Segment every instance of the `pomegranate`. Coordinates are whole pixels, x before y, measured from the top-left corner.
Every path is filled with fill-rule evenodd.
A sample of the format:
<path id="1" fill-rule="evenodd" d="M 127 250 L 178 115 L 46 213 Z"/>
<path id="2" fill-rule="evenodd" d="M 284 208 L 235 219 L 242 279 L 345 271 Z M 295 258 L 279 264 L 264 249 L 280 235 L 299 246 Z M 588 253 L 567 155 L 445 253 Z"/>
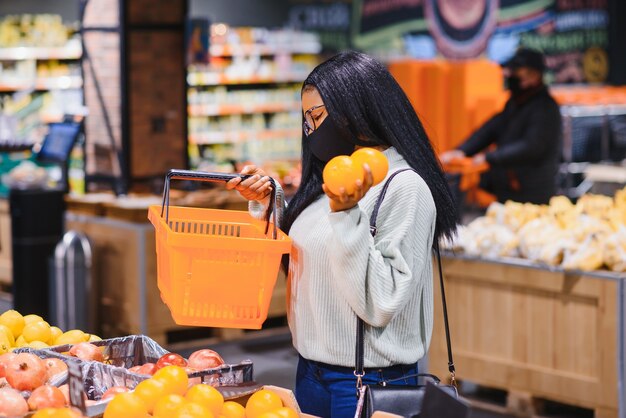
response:
<path id="1" fill-rule="evenodd" d="M 0 389 L 0 416 L 12 417 L 25 415 L 29 409 L 27 403 L 19 392 L 13 389 L 9 388 Z"/>
<path id="2" fill-rule="evenodd" d="M 131 390 L 126 387 L 120 386 L 113 386 L 105 391 L 101 398 L 101 400 L 105 400 L 114 397 L 116 394 L 128 392 Z"/>
<path id="3" fill-rule="evenodd" d="M 59 390 L 61 391 L 64 396 L 65 400 L 65 402 L 68 406 L 70 403 L 69 392 L 69 388 L 68 384 L 64 384 L 60 386 L 59 385 Z"/>
<path id="4" fill-rule="evenodd" d="M 31 391 L 43 385 L 47 379 L 47 371 L 44 362 L 38 357 L 29 353 L 20 353 L 9 363 L 6 369 L 6 378 L 9 384 L 15 389 L 22 391 Z"/>
<path id="5" fill-rule="evenodd" d="M 53 358 L 49 358 L 44 360 L 47 372 L 48 381 L 58 374 L 65 372 L 69 369 L 66 363 L 59 359 Z"/>
<path id="6" fill-rule="evenodd" d="M 28 400 L 28 405 L 32 411 L 44 408 L 63 408 L 66 404 L 66 400 L 62 391 L 56 387 L 48 385 L 43 385 L 34 390 Z"/>
<path id="7" fill-rule="evenodd" d="M 76 357 L 86 361 L 93 361 L 104 362 L 104 356 L 100 348 L 90 343 L 86 342 L 82 342 L 71 347 L 69 354 Z"/>
<path id="8" fill-rule="evenodd" d="M 191 354 L 188 361 L 188 366 L 194 369 L 199 370 L 214 368 L 223 365 L 224 361 L 218 353 L 210 349 L 201 349 Z"/>
<path id="9" fill-rule="evenodd" d="M 187 361 L 183 357 L 178 354 L 174 353 L 167 353 L 159 358 L 156 364 L 157 369 L 160 369 L 166 366 L 173 365 L 181 367 L 187 366 Z"/>
<path id="10" fill-rule="evenodd" d="M 138 373 L 138 371 L 142 366 L 140 365 L 136 365 L 138 366 L 134 366 L 128 369 L 129 372 Z"/>
<path id="11" fill-rule="evenodd" d="M 154 375 L 158 369 L 155 363 L 145 363 L 144 365 L 140 366 L 136 373 L 146 375 Z"/>
<path id="12" fill-rule="evenodd" d="M 200 377 L 196 377 L 194 378 L 189 378 L 189 382 L 188 387 L 191 387 L 196 385 L 202 383 L 202 378 Z M 197 370 L 189 367 L 185 367 L 185 371 L 186 371 L 188 375 L 192 373 L 197 372 Z"/>
<path id="13" fill-rule="evenodd" d="M 6 373 L 6 368 L 7 364 L 17 356 L 17 354 L 10 352 L 12 353 L 7 353 L 0 355 L 0 378 L 4 378 Z"/>

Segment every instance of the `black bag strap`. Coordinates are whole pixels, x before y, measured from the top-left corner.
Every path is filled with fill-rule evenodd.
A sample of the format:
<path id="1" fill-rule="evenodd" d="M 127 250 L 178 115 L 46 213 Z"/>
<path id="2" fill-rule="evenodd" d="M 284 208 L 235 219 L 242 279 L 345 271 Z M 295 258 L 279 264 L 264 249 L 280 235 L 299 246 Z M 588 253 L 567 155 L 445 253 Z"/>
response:
<path id="1" fill-rule="evenodd" d="M 442 300 L 448 359 L 448 369 L 451 375 L 451 383 L 455 385 L 455 368 L 452 351 L 445 294 L 445 291 L 439 245 L 435 240 L 433 247 L 437 258 Z M 355 369 L 354 373 L 357 378 L 357 395 L 358 397 L 362 386 L 362 378 L 365 374 L 364 369 L 364 346 L 365 324 L 363 320 L 357 316 L 356 346 L 355 353 Z M 376 224 L 378 213 L 390 183 L 393 178 L 400 173 L 406 171 L 416 171 L 411 168 L 406 168 L 393 172 L 384 184 L 373 210 L 370 219 L 370 231 L 373 237 L 377 232 Z"/>

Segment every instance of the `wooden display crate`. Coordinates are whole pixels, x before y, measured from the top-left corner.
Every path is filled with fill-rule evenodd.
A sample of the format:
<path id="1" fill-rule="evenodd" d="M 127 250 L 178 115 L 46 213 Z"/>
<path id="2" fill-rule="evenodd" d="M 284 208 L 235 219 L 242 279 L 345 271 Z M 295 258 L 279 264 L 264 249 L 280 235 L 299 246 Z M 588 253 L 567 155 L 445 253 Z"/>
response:
<path id="1" fill-rule="evenodd" d="M 595 410 L 595 418 L 618 417 L 620 397 L 618 386 L 618 372 L 623 354 L 618 352 L 618 336 L 622 334 L 619 328 L 624 325 L 617 312 L 623 312 L 623 303 L 618 297 L 623 293 L 622 280 L 617 275 L 586 273 L 570 273 L 527 266 L 452 257 L 443 257 L 443 264 L 452 343 L 458 378 L 485 386 L 507 390 L 511 393 L 526 393 L 532 398 L 545 399 Z M 433 373 L 442 377 L 447 375 L 447 358 L 438 280 L 435 274 L 435 322 L 429 357 L 429 365 Z"/>

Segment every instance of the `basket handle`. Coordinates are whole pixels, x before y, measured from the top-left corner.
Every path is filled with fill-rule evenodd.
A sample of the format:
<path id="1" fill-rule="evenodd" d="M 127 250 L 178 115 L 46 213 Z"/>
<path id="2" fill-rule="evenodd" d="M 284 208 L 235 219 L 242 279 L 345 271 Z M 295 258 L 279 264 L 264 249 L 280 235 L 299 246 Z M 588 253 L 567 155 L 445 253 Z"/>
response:
<path id="1" fill-rule="evenodd" d="M 162 218 L 165 212 L 166 223 L 169 223 L 170 186 L 170 180 L 190 180 L 208 182 L 225 183 L 235 178 L 240 178 L 244 180 L 252 176 L 246 175 L 222 173 L 216 173 L 196 171 L 176 169 L 172 169 L 166 174 L 163 196 L 163 200 L 161 214 Z M 266 213 L 265 218 L 266 223 L 265 234 L 269 231 L 270 218 L 273 217 L 273 238 L 277 239 L 277 228 L 276 224 L 277 220 L 276 209 L 276 184 L 273 178 L 269 176 L 269 180 L 272 185 L 270 199 L 270 204 Z"/>

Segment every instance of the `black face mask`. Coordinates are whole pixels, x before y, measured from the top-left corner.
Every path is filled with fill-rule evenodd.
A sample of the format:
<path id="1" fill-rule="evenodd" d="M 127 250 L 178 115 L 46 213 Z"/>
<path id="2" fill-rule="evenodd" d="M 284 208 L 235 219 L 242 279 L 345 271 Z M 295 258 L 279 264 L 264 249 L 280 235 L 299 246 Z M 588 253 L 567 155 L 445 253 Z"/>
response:
<path id="1" fill-rule="evenodd" d="M 336 125 L 330 117 L 326 117 L 318 128 L 309 134 L 306 139 L 309 143 L 313 155 L 323 162 L 327 162 L 333 158 L 340 155 L 349 155 L 353 153 L 355 148 L 355 144 L 349 141 Z"/>
<path id="2" fill-rule="evenodd" d="M 517 96 L 523 92 L 524 90 L 521 86 L 521 81 L 519 77 L 515 76 L 510 76 L 506 78 L 507 89 L 508 88 L 513 96 Z"/>

